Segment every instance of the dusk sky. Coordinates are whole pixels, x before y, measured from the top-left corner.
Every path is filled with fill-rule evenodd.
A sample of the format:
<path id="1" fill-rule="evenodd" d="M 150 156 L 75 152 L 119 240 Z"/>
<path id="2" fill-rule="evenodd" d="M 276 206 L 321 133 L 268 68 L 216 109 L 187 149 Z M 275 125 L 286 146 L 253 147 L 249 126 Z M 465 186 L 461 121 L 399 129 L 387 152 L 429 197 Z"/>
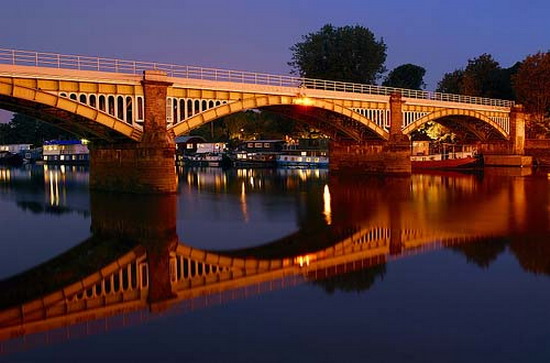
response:
<path id="1" fill-rule="evenodd" d="M 427 88 L 433 91 L 443 74 L 464 66 L 468 59 L 489 52 L 504 67 L 508 67 L 530 54 L 550 49 L 550 0 L 502 1 L 469 0 L 455 1 L 422 0 L 376 1 L 354 0 L 327 1 L 300 0 L 254 1 L 250 0 L 216 1 L 161 0 L 149 1 L 96 0 L 89 2 L 62 0 L 20 0 L 3 2 L 0 14 L 0 47 L 49 52 L 154 61 L 281 74 L 287 74 L 290 70 L 287 64 L 291 57 L 290 46 L 301 40 L 301 35 L 316 31 L 328 22 L 338 26 L 359 24 L 372 30 L 377 38 L 383 38 L 388 47 L 386 66 L 389 70 L 401 64 L 412 63 L 425 67 Z M 6 119 L 8 113 L 0 113 L 0 119 Z"/>

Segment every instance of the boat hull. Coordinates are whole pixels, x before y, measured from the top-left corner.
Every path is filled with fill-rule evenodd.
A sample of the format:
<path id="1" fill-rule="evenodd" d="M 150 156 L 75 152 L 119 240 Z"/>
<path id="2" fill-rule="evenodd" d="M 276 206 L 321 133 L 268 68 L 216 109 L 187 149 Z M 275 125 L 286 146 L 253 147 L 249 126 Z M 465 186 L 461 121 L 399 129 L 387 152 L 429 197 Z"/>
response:
<path id="1" fill-rule="evenodd" d="M 478 167 L 482 165 L 482 158 L 471 156 L 473 157 L 468 157 L 456 159 L 436 160 L 412 160 L 411 165 L 413 169 L 452 169 L 459 168 L 461 169 Z"/>

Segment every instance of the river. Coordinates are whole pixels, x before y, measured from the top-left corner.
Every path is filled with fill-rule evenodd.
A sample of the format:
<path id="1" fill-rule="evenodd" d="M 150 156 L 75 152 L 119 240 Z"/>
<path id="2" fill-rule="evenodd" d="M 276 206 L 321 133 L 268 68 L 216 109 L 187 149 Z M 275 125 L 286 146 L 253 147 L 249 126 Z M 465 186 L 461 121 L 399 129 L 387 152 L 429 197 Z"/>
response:
<path id="1" fill-rule="evenodd" d="M 145 196 L 89 192 L 87 167 L 65 166 L 29 166 L 22 168 L 0 168 L 0 358 L 9 361 L 106 361 L 317 362 L 367 361 L 379 362 L 428 361 L 455 362 L 549 362 L 550 350 L 550 172 L 543 170 L 497 168 L 469 174 L 457 172 L 414 174 L 410 177 L 356 177 L 330 175 L 326 170 L 282 170 L 195 168 L 178 170 L 179 194 L 168 196 Z"/>

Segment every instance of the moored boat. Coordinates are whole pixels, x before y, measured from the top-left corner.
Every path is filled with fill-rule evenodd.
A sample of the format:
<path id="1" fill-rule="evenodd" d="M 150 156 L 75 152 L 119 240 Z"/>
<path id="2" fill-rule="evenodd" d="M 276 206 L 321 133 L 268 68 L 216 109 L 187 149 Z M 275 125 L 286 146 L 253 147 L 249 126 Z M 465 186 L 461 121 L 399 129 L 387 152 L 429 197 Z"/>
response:
<path id="1" fill-rule="evenodd" d="M 483 158 L 477 152 L 473 146 L 469 145 L 439 145 L 436 147 L 430 147 L 426 150 L 431 150 L 431 153 L 423 152 L 411 156 L 411 165 L 413 169 L 450 169 L 459 168 L 463 169 L 468 168 L 474 168 L 482 166 L 483 162 Z"/>
<path id="2" fill-rule="evenodd" d="M 299 139 L 297 144 L 288 144 L 284 145 L 282 153 L 276 156 L 277 167 L 302 169 L 313 168 L 328 168 L 329 163 L 328 150 L 328 139 L 321 139 Z"/>

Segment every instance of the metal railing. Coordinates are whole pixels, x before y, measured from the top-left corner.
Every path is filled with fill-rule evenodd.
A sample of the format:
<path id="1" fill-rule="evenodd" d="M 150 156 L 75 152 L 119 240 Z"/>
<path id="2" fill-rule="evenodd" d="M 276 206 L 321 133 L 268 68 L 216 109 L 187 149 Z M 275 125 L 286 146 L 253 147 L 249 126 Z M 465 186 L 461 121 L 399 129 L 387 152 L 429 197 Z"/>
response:
<path id="1" fill-rule="evenodd" d="M 192 66 L 187 66 L 150 62 L 136 61 L 108 58 L 38 52 L 0 48 L 0 63 L 5 64 L 54 68 L 110 72 L 138 75 L 147 70 L 162 70 L 172 77 L 251 84 L 321 90 L 380 95 L 390 95 L 396 93 L 409 98 L 433 100 L 503 107 L 510 107 L 514 105 L 513 101 L 452 94 L 438 92 L 397 88 L 355 83 L 279 75 Z"/>

